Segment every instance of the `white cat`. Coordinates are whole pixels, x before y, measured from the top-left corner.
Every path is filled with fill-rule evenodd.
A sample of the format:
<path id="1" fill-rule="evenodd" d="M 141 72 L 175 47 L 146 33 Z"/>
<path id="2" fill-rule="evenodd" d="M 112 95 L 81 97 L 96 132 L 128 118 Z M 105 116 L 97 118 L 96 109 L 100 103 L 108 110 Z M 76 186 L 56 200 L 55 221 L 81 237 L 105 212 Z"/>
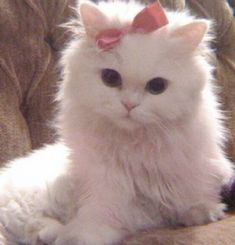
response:
<path id="1" fill-rule="evenodd" d="M 15 160 L 2 171 L 0 177 L 0 219 L 2 236 L 9 240 L 9 244 L 25 243 L 36 244 L 41 241 L 48 244 L 63 245 L 108 245 L 116 243 L 129 234 L 143 228 L 202 224 L 221 219 L 224 213 L 225 205 L 221 203 L 220 191 L 233 175 L 232 165 L 227 159 L 223 151 L 226 135 L 217 101 L 212 74 L 213 68 L 208 59 L 209 21 L 195 19 L 185 12 L 165 12 L 169 23 L 149 33 L 125 31 L 111 47 L 103 48 L 98 44 L 97 35 L 106 30 L 125 30 L 144 6 L 140 4 L 115 1 L 116 2 L 102 2 L 97 6 L 88 2 L 80 4 L 80 15 L 82 24 L 78 31 L 80 36 L 76 37 L 64 52 L 63 61 L 65 73 L 58 97 L 60 105 L 58 128 L 61 138 L 60 142 L 36 151 L 27 157 Z M 2 244 L 8 244 L 2 239 Z"/>

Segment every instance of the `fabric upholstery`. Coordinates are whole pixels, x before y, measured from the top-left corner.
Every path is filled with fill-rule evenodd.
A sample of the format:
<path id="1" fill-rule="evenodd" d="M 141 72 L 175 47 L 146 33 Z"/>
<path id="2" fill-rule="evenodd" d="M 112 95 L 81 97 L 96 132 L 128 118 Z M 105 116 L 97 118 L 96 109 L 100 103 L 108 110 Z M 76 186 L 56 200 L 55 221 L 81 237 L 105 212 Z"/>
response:
<path id="1" fill-rule="evenodd" d="M 57 68 L 57 63 L 60 52 L 65 43 L 68 38 L 68 34 L 60 25 L 72 17 L 73 12 L 69 5 L 75 0 L 19 0 L 1 0 L 0 3 L 0 163 L 4 163 L 10 159 L 20 156 L 31 150 L 39 147 L 46 143 L 52 143 L 55 138 L 55 134 L 50 124 L 53 118 L 55 106 L 53 99 L 56 89 L 59 71 Z"/>
<path id="2" fill-rule="evenodd" d="M 53 97 L 56 91 L 56 86 L 60 73 L 57 64 L 60 53 L 66 43 L 70 38 L 69 33 L 59 26 L 74 15 L 73 9 L 69 7 L 74 5 L 75 0 L 0 0 L 0 7 L 0 160 L 1 164 L 18 156 L 22 156 L 32 149 L 38 148 L 45 143 L 52 143 L 56 137 L 54 130 L 50 125 L 57 105 L 53 102 Z M 217 83 L 221 88 L 220 96 L 228 119 L 226 124 L 230 130 L 231 136 L 227 148 L 228 156 L 235 161 L 235 22 L 231 11 L 224 0 L 161 0 L 162 4 L 168 8 L 177 9 L 188 8 L 197 15 L 208 18 L 212 18 L 215 22 L 216 39 L 213 45 L 216 55 L 215 59 Z M 173 229 L 153 230 L 139 232 L 135 235 L 126 239 L 124 245 L 207 245 L 235 245 L 235 215 L 231 214 L 223 220 L 203 226 Z"/>

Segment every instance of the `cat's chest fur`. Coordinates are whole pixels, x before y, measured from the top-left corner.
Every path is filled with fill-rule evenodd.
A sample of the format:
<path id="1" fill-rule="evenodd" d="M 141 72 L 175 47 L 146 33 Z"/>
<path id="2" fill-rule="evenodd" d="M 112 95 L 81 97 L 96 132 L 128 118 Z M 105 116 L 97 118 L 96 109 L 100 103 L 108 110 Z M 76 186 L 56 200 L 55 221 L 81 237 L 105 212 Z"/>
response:
<path id="1" fill-rule="evenodd" d="M 117 207 L 118 211 L 114 209 L 113 213 L 118 212 L 126 226 L 130 228 L 134 224 L 139 227 L 143 227 L 157 225 L 163 225 L 163 216 L 168 216 L 167 213 L 166 201 L 170 205 L 171 201 L 175 198 L 171 191 L 171 187 L 174 180 L 174 175 L 170 168 L 173 160 L 168 158 L 174 151 L 171 144 L 167 145 L 167 141 L 163 142 L 160 137 L 158 139 L 151 134 L 136 134 L 133 138 L 119 135 L 111 140 L 109 138 L 106 143 L 93 144 L 84 151 L 78 158 L 79 165 L 78 172 L 83 173 L 86 165 L 89 169 L 89 177 L 85 180 L 81 179 L 85 190 L 91 188 L 94 196 L 98 198 L 108 199 L 107 203 L 110 205 L 110 211 L 113 207 Z M 101 193 L 105 188 L 108 192 Z M 87 154 L 84 158 L 82 154 Z M 91 166 L 93 166 L 93 170 L 91 172 Z M 171 213 L 171 217 L 175 215 Z"/>
<path id="2" fill-rule="evenodd" d="M 139 227 L 143 228 L 155 226 L 164 226 L 177 222 L 177 208 L 174 208 L 174 200 L 178 199 L 179 191 L 173 192 L 178 188 L 182 190 L 182 186 L 183 182 L 178 184 L 176 180 L 178 176 L 180 180 L 180 169 L 174 170 L 173 166 L 177 160 L 177 154 L 173 159 L 168 157 L 177 150 L 171 144 L 167 144 L 167 141 L 163 142 L 159 139 L 150 139 L 146 137 L 135 145 L 131 145 L 124 147 L 125 149 L 119 151 L 116 158 L 119 162 L 120 172 L 124 179 L 123 184 L 128 192 L 122 194 L 130 195 L 129 202 L 130 211 L 129 209 L 128 212 L 133 212 L 133 220 L 132 224 L 138 224 Z M 185 162 L 187 157 L 181 152 L 181 160 Z"/>

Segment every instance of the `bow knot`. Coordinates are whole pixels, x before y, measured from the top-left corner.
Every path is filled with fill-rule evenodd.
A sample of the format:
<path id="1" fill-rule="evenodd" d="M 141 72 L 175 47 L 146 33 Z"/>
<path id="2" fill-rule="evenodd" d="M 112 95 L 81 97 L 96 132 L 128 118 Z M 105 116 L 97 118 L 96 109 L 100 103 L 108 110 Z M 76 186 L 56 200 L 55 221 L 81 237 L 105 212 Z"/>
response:
<path id="1" fill-rule="evenodd" d="M 165 12 L 161 5 L 159 1 L 156 2 L 146 7 L 136 15 L 131 25 L 120 29 L 114 28 L 106 29 L 100 32 L 96 37 L 96 42 L 97 46 L 101 49 L 106 50 L 113 48 L 116 44 L 118 44 L 123 36 L 128 33 L 134 33 L 138 32 L 143 33 L 148 33 L 156 30 L 168 24 L 168 20 L 166 16 Z"/>

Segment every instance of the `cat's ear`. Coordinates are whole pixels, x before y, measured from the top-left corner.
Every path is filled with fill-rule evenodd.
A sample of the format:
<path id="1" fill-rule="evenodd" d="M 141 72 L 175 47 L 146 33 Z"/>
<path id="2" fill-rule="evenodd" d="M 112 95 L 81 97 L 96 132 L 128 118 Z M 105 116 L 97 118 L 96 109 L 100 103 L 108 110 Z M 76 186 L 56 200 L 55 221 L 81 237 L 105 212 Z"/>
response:
<path id="1" fill-rule="evenodd" d="M 204 36 L 205 36 L 209 29 L 209 21 L 203 20 L 196 20 L 188 24 L 178 27 L 170 32 L 170 38 L 174 41 L 175 45 L 179 45 L 179 50 L 185 51 L 192 52 L 198 47 L 203 40 Z"/>
<path id="2" fill-rule="evenodd" d="M 95 4 L 88 1 L 83 1 L 85 2 L 80 3 L 79 8 L 81 21 L 85 29 L 87 37 L 94 38 L 100 30 L 104 28 L 105 25 L 106 27 L 107 22 L 107 18 L 102 12 Z"/>

